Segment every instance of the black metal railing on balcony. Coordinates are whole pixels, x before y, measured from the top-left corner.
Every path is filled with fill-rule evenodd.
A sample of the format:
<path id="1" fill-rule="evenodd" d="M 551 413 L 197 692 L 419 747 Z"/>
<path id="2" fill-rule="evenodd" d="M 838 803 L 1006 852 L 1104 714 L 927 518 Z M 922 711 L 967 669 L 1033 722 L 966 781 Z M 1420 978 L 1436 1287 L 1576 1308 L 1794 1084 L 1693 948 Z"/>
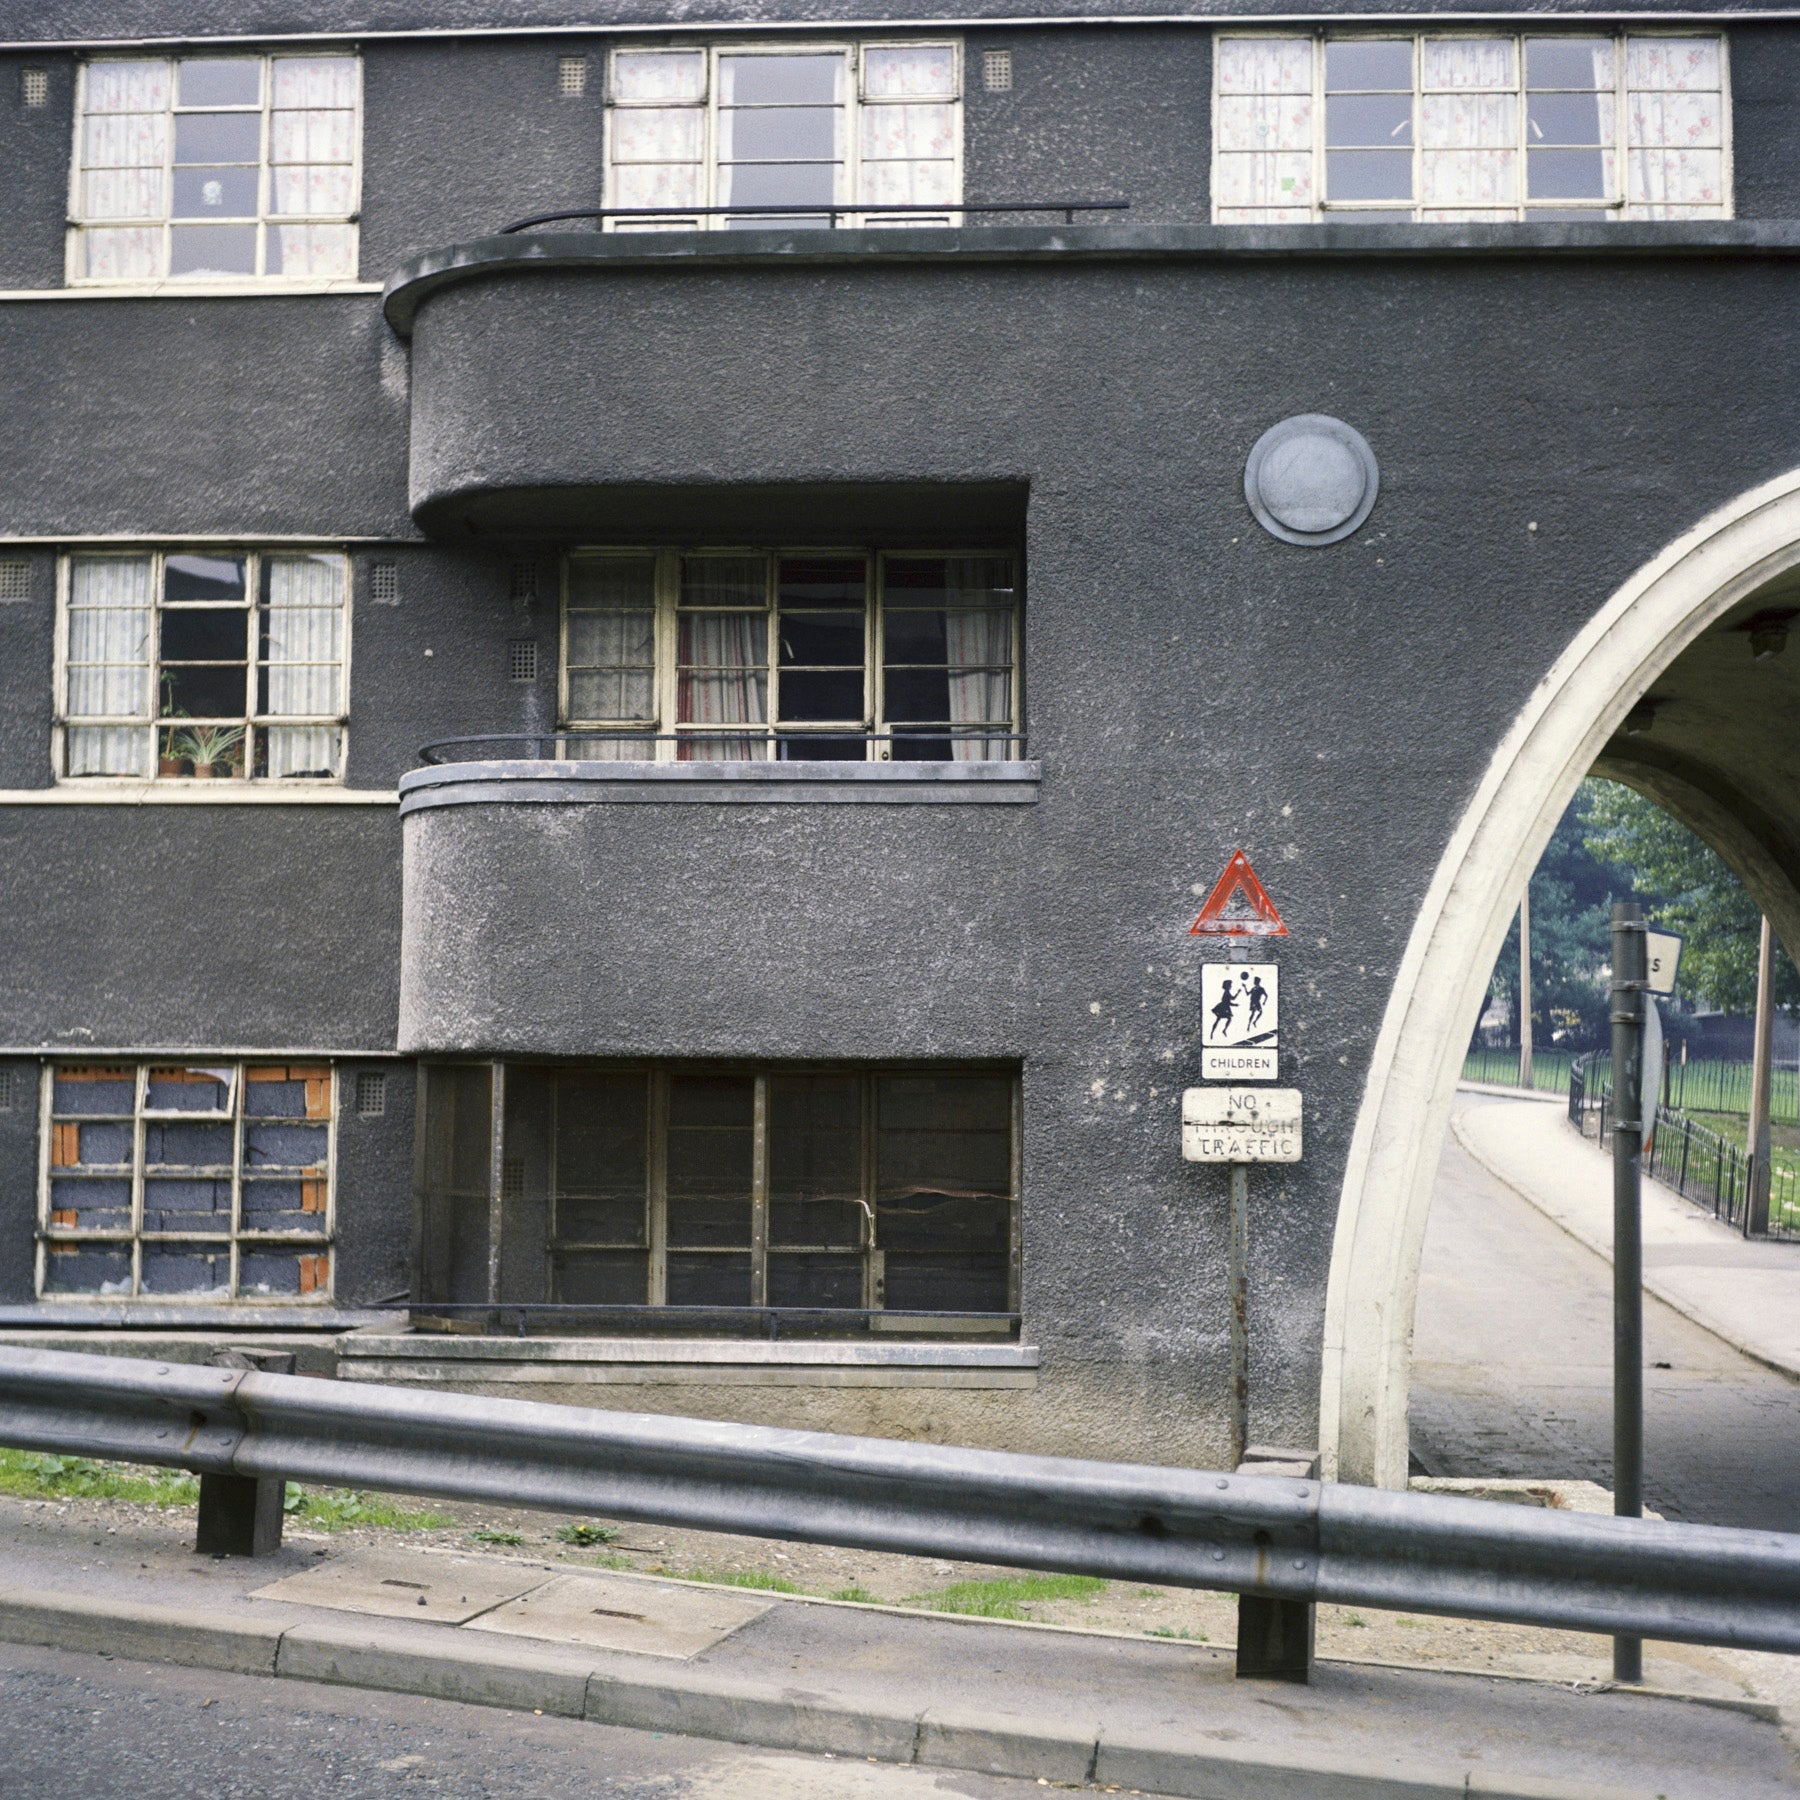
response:
<path id="1" fill-rule="evenodd" d="M 820 205 L 763 205 L 642 208 L 584 208 L 533 215 L 501 227 L 498 235 L 509 235 L 543 226 L 578 220 L 646 222 L 660 220 L 675 222 L 700 218 L 748 219 L 805 229 L 835 229 L 843 219 L 882 218 L 926 227 L 947 226 L 952 219 L 970 215 L 1061 213 L 1065 223 L 1073 224 L 1078 213 L 1129 211 L 1130 202 L 1121 200 L 1045 200 L 1007 203 L 961 203 L 933 208 L 901 203 L 835 203 Z"/>
<path id="2" fill-rule="evenodd" d="M 538 1302 L 452 1302 L 411 1299 L 381 1302 L 364 1309 L 446 1321 L 474 1334 L 521 1337 L 558 1334 L 593 1335 L 609 1330 L 630 1335 L 746 1335 L 770 1339 L 875 1334 L 1017 1338 L 1022 1316 L 1016 1312 L 761 1305 Z"/>
<path id="3" fill-rule="evenodd" d="M 994 762 L 1023 760 L 1027 750 L 1025 736 L 988 727 L 899 726 L 883 731 L 800 730 L 779 726 L 753 728 L 723 724 L 673 734 L 627 729 L 496 733 L 435 740 L 420 747 L 419 760 L 428 767 L 461 762 L 516 761 L 621 762 Z"/>

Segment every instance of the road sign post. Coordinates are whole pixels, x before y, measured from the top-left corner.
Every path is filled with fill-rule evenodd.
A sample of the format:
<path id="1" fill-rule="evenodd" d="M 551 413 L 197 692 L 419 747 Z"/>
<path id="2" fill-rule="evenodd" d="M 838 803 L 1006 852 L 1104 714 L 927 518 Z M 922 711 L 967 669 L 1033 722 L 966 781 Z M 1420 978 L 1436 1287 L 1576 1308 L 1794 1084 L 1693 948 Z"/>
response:
<path id="1" fill-rule="evenodd" d="M 1297 1090 L 1238 1087 L 1203 1087 L 1186 1090 L 1182 1102 L 1183 1157 L 1189 1161 L 1227 1164 L 1229 1172 L 1228 1289 L 1231 1467 L 1241 1469 L 1249 1448 L 1250 1347 L 1248 1277 L 1250 1240 L 1249 1183 L 1252 1163 L 1299 1162 L 1302 1148 L 1302 1103 Z M 1314 1610 L 1310 1603 L 1249 1594 L 1239 1596 L 1237 1671 L 1239 1677 L 1309 1682 L 1314 1640 Z M 1237 964 L 1229 972 L 1243 980 L 1240 992 L 1250 989 L 1249 969 Z M 1271 997 L 1268 1024 L 1275 1024 Z M 1265 971 L 1273 990 L 1273 969 Z"/>
<path id="2" fill-rule="evenodd" d="M 1612 959 L 1611 1020 L 1613 1092 L 1614 1252 L 1614 1513 L 1623 1517 L 1641 1517 L 1643 1506 L 1643 1369 L 1641 1231 L 1641 1153 L 1643 1137 L 1642 1059 L 1644 996 L 1648 986 L 1646 927 L 1639 902 L 1615 902 L 1611 918 Z M 1635 1636 L 1614 1636 L 1614 1679 L 1625 1684 L 1642 1682 L 1642 1639 Z"/>

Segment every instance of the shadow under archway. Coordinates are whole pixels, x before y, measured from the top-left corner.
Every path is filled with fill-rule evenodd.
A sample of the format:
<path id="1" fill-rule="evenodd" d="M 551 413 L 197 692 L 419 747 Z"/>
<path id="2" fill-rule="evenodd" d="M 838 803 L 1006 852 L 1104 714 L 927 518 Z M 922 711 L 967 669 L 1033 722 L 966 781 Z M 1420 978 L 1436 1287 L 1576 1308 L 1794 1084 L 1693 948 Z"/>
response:
<path id="1" fill-rule="evenodd" d="M 1319 1432 L 1327 1477 L 1395 1488 L 1406 1485 L 1412 1320 L 1430 1193 L 1466 1044 L 1522 886 L 1580 781 L 1590 773 L 1621 781 L 1653 799 L 1714 847 L 1745 883 L 1790 951 L 1800 944 L 1800 630 L 1791 653 L 1754 662 L 1745 625 L 1753 618 L 1800 608 L 1800 471 L 1793 471 L 1709 516 L 1624 583 L 1556 660 L 1498 748 L 1438 865 L 1405 950 L 1375 1046 L 1340 1197 L 1326 1310 Z"/>

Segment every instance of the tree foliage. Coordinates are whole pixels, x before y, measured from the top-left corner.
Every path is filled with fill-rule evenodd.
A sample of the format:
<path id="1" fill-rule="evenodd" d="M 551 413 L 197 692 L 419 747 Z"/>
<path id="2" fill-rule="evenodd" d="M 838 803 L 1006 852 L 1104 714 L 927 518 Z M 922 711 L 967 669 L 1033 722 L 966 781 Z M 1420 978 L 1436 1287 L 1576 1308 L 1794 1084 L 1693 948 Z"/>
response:
<path id="1" fill-rule="evenodd" d="M 1628 891 L 1628 877 L 1595 855 L 1587 844 L 1580 795 L 1558 824 L 1530 882 L 1533 1039 L 1541 1049 L 1553 1042 L 1585 1047 L 1599 1042 L 1607 1030 L 1608 999 L 1605 984 L 1610 954 L 1610 906 Z M 1518 923 L 1516 915 L 1490 981 L 1490 1000 L 1498 999 L 1512 1012 L 1516 1032 L 1518 1005 Z"/>
<path id="2" fill-rule="evenodd" d="M 1610 781 L 1588 780 L 1576 801 L 1588 854 L 1626 877 L 1626 890 L 1644 901 L 1651 923 L 1685 938 L 1676 997 L 1739 1013 L 1754 1010 L 1761 910 L 1720 856 L 1666 812 L 1636 792 Z M 1777 1005 L 1800 1003 L 1800 978 L 1786 954 L 1776 954 L 1773 986 Z"/>

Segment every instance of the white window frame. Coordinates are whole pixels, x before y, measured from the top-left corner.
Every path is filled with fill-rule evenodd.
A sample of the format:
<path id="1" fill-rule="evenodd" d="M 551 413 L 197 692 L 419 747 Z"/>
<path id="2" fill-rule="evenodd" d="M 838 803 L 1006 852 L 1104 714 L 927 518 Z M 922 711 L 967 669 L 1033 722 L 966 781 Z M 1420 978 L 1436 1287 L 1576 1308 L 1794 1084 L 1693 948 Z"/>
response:
<path id="1" fill-rule="evenodd" d="M 1014 549 L 970 546 L 909 548 L 875 552 L 861 546 L 784 545 L 780 546 L 578 547 L 561 561 L 557 729 L 563 732 L 608 731 L 624 737 L 656 735 L 654 761 L 679 761 L 677 737 L 761 739 L 773 749 L 782 737 L 843 736 L 849 733 L 887 733 L 890 741 L 869 741 L 864 760 L 894 761 L 891 736 L 931 736 L 931 725 L 892 725 L 886 721 L 884 631 L 887 562 L 891 558 L 986 557 L 1011 561 L 1014 581 L 1010 649 L 1010 718 L 990 735 L 1019 740 L 1022 734 L 1024 594 L 1021 553 Z M 761 724 L 678 723 L 680 562 L 684 557 L 739 556 L 764 559 L 768 719 Z M 860 724 L 779 721 L 779 564 L 782 557 L 864 559 L 864 714 Z M 639 560 L 655 557 L 656 721 L 576 720 L 570 712 L 570 565 L 579 560 Z"/>
<path id="2" fill-rule="evenodd" d="M 109 54 L 83 58 L 78 67 L 68 193 L 68 226 L 65 236 L 65 286 L 102 289 L 173 285 L 184 289 L 251 286 L 255 291 L 360 287 L 360 222 L 363 170 L 364 87 L 362 55 L 354 45 L 323 44 L 296 48 L 221 50 L 202 56 Z M 190 108 L 177 105 L 176 66 L 185 60 L 245 60 L 253 56 L 261 63 L 261 133 L 258 172 L 257 273 L 169 274 L 174 198 L 175 117 L 190 111 L 248 112 L 246 107 Z M 312 60 L 329 57 L 350 59 L 356 66 L 349 210 L 340 214 L 277 215 L 271 212 L 271 117 L 273 110 L 274 62 L 285 57 Z M 97 63 L 160 61 L 169 66 L 168 128 L 163 168 L 164 208 L 160 215 L 133 219 L 88 218 L 83 207 L 84 146 L 89 71 Z M 263 273 L 269 230 L 283 225 L 342 225 L 350 232 L 352 270 L 336 277 Z M 92 276 L 86 273 L 85 233 L 92 228 L 160 228 L 162 249 L 158 272 L 151 276 Z"/>
<path id="3" fill-rule="evenodd" d="M 139 789 L 147 783 L 192 787 L 195 776 L 161 773 L 161 730 L 180 727 L 180 721 L 162 719 L 158 711 L 161 661 L 160 627 L 166 559 L 172 555 L 193 554 L 246 557 L 246 710 L 239 722 L 246 728 L 246 739 L 272 725 L 334 727 L 338 733 L 338 770 L 331 776 L 255 776 L 253 748 L 245 757 L 246 774 L 222 779 L 221 788 L 275 790 L 300 794 L 345 786 L 347 769 L 354 568 L 347 546 L 321 545 L 300 547 L 201 543 L 191 547 L 178 543 L 70 551 L 59 556 L 57 565 L 52 744 L 52 768 L 57 785 L 82 789 L 123 785 Z M 340 711 L 331 715 L 260 714 L 255 709 L 262 663 L 257 622 L 264 557 L 337 556 L 341 563 Z M 69 635 L 74 563 L 104 560 L 139 562 L 151 560 L 151 694 L 148 714 L 68 716 Z M 152 732 L 150 775 L 67 774 L 67 734 L 71 727 L 142 727 Z"/>
<path id="4" fill-rule="evenodd" d="M 904 214 L 864 214 L 855 209 L 862 199 L 862 108 L 899 104 L 941 103 L 950 106 L 953 118 L 952 189 L 955 203 L 964 199 L 964 113 L 967 67 L 961 38 L 930 38 L 688 44 L 625 43 L 614 46 L 606 60 L 603 206 L 614 205 L 614 116 L 620 110 L 667 108 L 668 100 L 622 101 L 616 97 L 614 59 L 621 53 L 700 51 L 706 56 L 706 94 L 703 104 L 700 207 L 718 205 L 719 61 L 723 56 L 833 54 L 847 58 L 845 149 L 836 223 L 843 226 L 962 224 L 960 207 L 923 205 Z M 939 102 L 924 96 L 869 96 L 865 91 L 866 54 L 879 49 L 949 49 L 954 65 L 953 92 Z M 603 220 L 604 230 L 685 229 L 727 229 L 732 225 L 729 216 L 686 213 L 671 207 L 667 225 L 656 219 Z M 792 213 L 806 217 L 810 208 L 798 203 Z M 770 228 L 779 228 L 782 220 L 771 217 Z"/>
<path id="5" fill-rule="evenodd" d="M 40 1072 L 39 1189 L 34 1289 L 39 1300 L 58 1304 L 115 1306 L 126 1303 L 176 1306 L 237 1305 L 306 1308 L 331 1305 L 335 1291 L 338 1128 L 343 1086 L 336 1061 L 271 1053 L 252 1057 L 214 1056 L 203 1052 L 158 1058 L 94 1058 L 71 1056 L 45 1062 Z M 231 1222 L 227 1232 L 146 1232 L 143 1227 L 146 1180 L 153 1172 L 145 1154 L 146 1124 L 169 1119 L 218 1122 L 227 1115 L 152 1110 L 146 1106 L 150 1070 L 164 1068 L 229 1068 L 233 1073 L 233 1142 Z M 323 1231 L 310 1234 L 259 1231 L 242 1225 L 245 1152 L 247 1070 L 296 1064 L 324 1069 L 329 1090 L 324 1120 L 327 1134 L 325 1173 L 298 1179 L 325 1181 Z M 130 1227 L 86 1230 L 54 1223 L 52 1179 L 58 1170 L 74 1166 L 54 1163 L 54 1124 L 90 1118 L 97 1122 L 129 1123 L 132 1134 Z M 227 1292 L 146 1293 L 141 1290 L 144 1244 L 229 1244 L 230 1276 Z M 121 1246 L 130 1252 L 131 1295 L 69 1292 L 47 1288 L 48 1264 L 56 1246 Z M 57 1122 L 54 1111 L 57 1067 L 131 1069 L 135 1102 L 128 1122 L 124 1114 L 69 1115 Z M 325 1280 L 308 1293 L 294 1295 L 241 1293 L 241 1262 L 244 1249 L 290 1249 L 324 1258 Z"/>
<path id="6" fill-rule="evenodd" d="M 1520 198 L 1509 207 L 1467 207 L 1453 210 L 1493 212 L 1496 223 L 1525 221 L 1525 213 L 1606 211 L 1612 221 L 1667 223 L 1633 210 L 1629 195 L 1627 40 L 1653 38 L 1717 41 L 1720 56 L 1721 218 L 1736 217 L 1730 36 L 1725 30 L 1627 25 L 1613 30 L 1581 30 L 1547 15 L 1538 29 L 1481 29 L 1470 27 L 1424 31 L 1397 26 L 1219 29 L 1213 35 L 1211 217 L 1220 223 L 1221 105 L 1218 46 L 1221 40 L 1312 40 L 1312 221 L 1361 213 L 1428 224 L 1456 223 L 1419 218 L 1427 209 L 1418 198 L 1422 191 L 1421 99 L 1424 93 L 1423 46 L 1426 41 L 1511 39 L 1515 47 L 1516 148 Z M 1532 199 L 1526 194 L 1528 137 L 1525 41 L 1559 36 L 1581 39 L 1611 38 L 1614 46 L 1614 136 L 1610 147 L 1619 189 L 1605 199 Z M 1412 53 L 1412 202 L 1332 200 L 1326 194 L 1326 42 L 1410 40 Z"/>

